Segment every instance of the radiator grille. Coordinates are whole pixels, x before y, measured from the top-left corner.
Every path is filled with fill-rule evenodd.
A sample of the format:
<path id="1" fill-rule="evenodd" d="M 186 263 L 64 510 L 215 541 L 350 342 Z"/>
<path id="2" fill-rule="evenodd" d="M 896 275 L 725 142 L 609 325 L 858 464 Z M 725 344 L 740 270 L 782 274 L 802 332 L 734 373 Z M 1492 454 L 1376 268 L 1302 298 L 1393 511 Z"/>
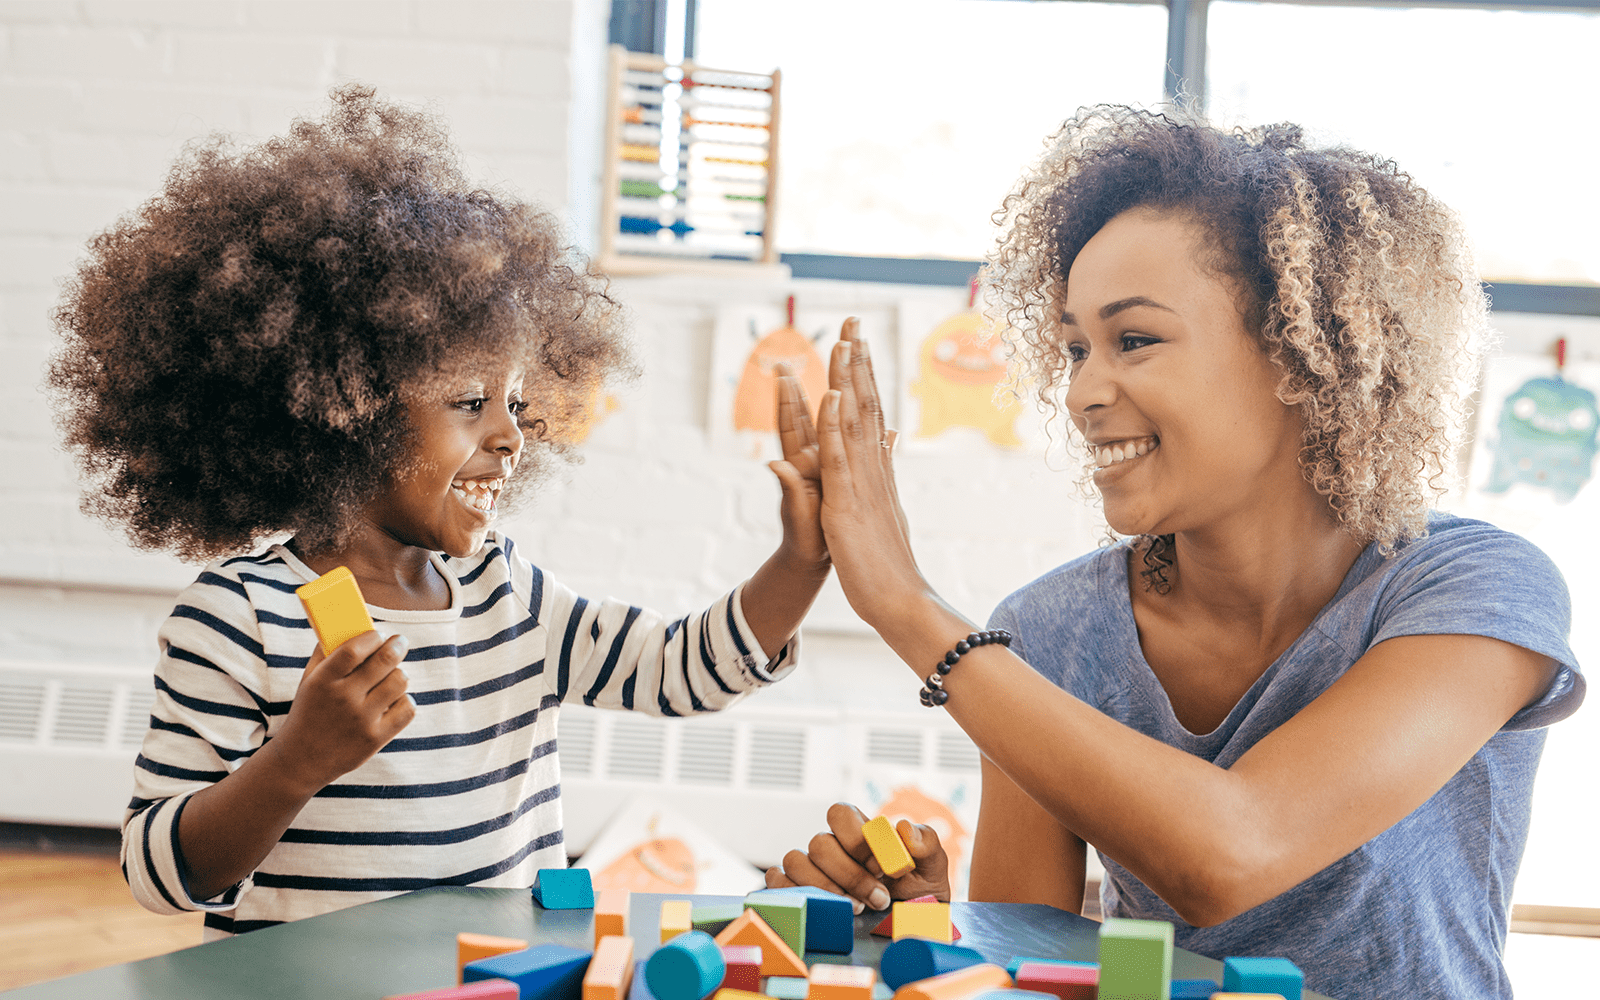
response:
<path id="1" fill-rule="evenodd" d="M 613 778 L 659 781 L 662 775 L 665 746 L 665 731 L 659 723 L 624 718 L 613 725 L 608 757 L 607 776 Z"/>
<path id="2" fill-rule="evenodd" d="M 752 727 L 748 783 L 754 787 L 800 790 L 804 788 L 805 754 L 805 730 L 794 728 Z"/>
<path id="3" fill-rule="evenodd" d="M 873 728 L 867 731 L 867 755 L 868 762 L 900 764 L 918 768 L 923 764 L 922 732 L 918 730 L 897 730 Z"/>
<path id="4" fill-rule="evenodd" d="M 32 743 L 36 740 L 45 702 L 46 687 L 43 681 L 5 680 L 0 682 L 0 741 Z"/>
<path id="5" fill-rule="evenodd" d="M 106 741 L 114 694 L 112 687 L 77 685 L 63 685 L 51 734 L 51 742 L 70 746 L 101 745 Z"/>
<path id="6" fill-rule="evenodd" d="M 732 728 L 718 726 L 690 725 L 681 728 L 677 778 L 679 782 L 687 784 L 728 785 L 733 784 L 736 734 Z"/>

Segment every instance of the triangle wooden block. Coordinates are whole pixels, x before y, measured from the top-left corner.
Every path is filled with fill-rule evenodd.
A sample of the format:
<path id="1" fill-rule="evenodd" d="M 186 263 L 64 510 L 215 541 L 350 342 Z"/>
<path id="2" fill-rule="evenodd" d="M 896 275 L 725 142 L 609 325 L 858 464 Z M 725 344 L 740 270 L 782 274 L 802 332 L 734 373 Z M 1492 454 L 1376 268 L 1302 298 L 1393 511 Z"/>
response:
<path id="1" fill-rule="evenodd" d="M 772 928 L 753 909 L 747 909 L 714 938 L 719 946 L 739 945 L 760 947 L 762 954 L 761 976 L 807 977 L 807 968 L 803 962 Z"/>
<path id="2" fill-rule="evenodd" d="M 869 932 L 873 935 L 893 938 L 893 931 L 892 904 L 889 913 L 879 924 Z M 936 902 L 938 898 L 931 894 L 910 900 L 904 902 Z M 960 939 L 962 933 L 951 923 L 951 938 L 952 942 Z"/>

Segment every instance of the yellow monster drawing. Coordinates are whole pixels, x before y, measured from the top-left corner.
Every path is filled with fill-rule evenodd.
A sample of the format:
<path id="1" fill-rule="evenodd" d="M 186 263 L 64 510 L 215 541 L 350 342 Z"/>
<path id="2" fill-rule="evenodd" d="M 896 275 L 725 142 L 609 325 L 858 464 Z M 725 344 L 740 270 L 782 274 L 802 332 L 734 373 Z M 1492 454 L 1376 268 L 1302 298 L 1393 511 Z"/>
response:
<path id="1" fill-rule="evenodd" d="M 736 392 L 733 410 L 734 430 L 770 434 L 776 431 L 776 376 L 773 369 L 780 363 L 787 363 L 792 371 L 799 376 L 814 417 L 816 407 L 827 388 L 827 370 L 811 338 L 795 328 L 793 298 L 789 297 L 788 324 L 761 337 L 748 356 Z M 752 338 L 756 335 L 752 321 Z"/>
<path id="2" fill-rule="evenodd" d="M 914 435 L 923 438 L 934 437 L 955 425 L 980 429 L 994 445 L 1017 449 L 1023 444 L 1014 427 L 1021 410 L 1020 401 L 1013 399 L 1001 405 L 994 399 L 996 387 L 1006 374 L 1005 348 L 997 328 L 978 312 L 970 310 L 954 316 L 940 324 L 921 345 L 918 380 L 911 385 L 911 394 L 921 402 L 921 418 Z"/>

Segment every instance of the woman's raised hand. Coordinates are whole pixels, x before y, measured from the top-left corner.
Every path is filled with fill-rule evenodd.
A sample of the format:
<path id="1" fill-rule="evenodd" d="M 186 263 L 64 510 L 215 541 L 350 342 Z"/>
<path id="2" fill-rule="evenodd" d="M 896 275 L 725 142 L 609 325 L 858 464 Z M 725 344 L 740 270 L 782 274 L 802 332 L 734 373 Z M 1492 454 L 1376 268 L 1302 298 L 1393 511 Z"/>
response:
<path id="1" fill-rule="evenodd" d="M 847 319 L 830 357 L 829 389 L 820 408 L 817 429 L 822 485 L 822 523 L 835 569 L 851 606 L 864 621 L 876 627 L 882 613 L 902 606 L 910 596 L 927 591 L 911 549 L 905 518 L 897 494 L 891 458 L 896 432 L 887 428 L 867 342 L 860 336 L 858 320 Z"/>
<path id="2" fill-rule="evenodd" d="M 910 872 L 895 879 L 885 879 L 864 838 L 861 828 L 869 819 L 855 806 L 841 802 L 830 807 L 827 814 L 830 831 L 813 836 L 806 851 L 792 850 L 784 857 L 782 866 L 766 870 L 766 884 L 770 889 L 794 885 L 809 885 L 852 898 L 858 914 L 864 905 L 878 911 L 887 909 L 892 901 L 932 895 L 948 903 L 950 896 L 947 856 L 934 829 L 901 820 L 896 829 L 917 866 Z"/>

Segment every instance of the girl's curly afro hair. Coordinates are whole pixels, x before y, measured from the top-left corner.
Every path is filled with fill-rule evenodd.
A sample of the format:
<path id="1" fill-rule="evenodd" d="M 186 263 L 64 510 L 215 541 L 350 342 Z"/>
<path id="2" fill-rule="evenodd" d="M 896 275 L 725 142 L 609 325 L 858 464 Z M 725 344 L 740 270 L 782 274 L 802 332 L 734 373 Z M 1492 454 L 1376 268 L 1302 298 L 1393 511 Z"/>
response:
<path id="1" fill-rule="evenodd" d="M 477 358 L 505 359 L 524 366 L 528 444 L 560 452 L 606 380 L 633 372 L 616 305 L 597 276 L 562 242 L 554 218 L 524 203 L 495 197 L 466 183 L 441 124 L 427 114 L 382 102 L 368 89 L 349 84 L 333 92 L 331 112 L 322 120 L 297 120 L 287 136 L 241 151 L 221 137 L 190 150 L 172 169 L 162 192 L 91 243 L 54 316 L 64 342 L 48 367 L 60 425 L 88 480 L 84 511 L 126 527 L 134 544 L 200 559 L 251 549 L 271 534 L 292 533 L 311 550 L 344 541 L 386 477 L 406 475 L 410 452 L 406 400 L 431 390 L 444 372 Z"/>
<path id="2" fill-rule="evenodd" d="M 1021 376 L 1047 411 L 1058 410 L 1071 365 L 1060 330 L 1068 274 L 1080 249 L 1112 218 L 1136 206 L 1179 212 L 1197 221 L 1211 241 L 1206 265 L 1240 289 L 1242 308 L 1263 352 L 1282 370 L 1276 396 L 1302 412 L 1305 426 L 1301 459 L 1306 479 L 1327 501 L 1341 526 L 1357 538 L 1383 546 L 1424 533 L 1426 513 L 1455 469 L 1459 442 L 1487 333 L 1487 304 L 1458 219 L 1391 162 L 1346 148 L 1312 148 L 1294 124 L 1226 132 L 1177 111 L 1163 114 L 1103 105 L 1082 110 L 1047 141 L 1045 154 L 1008 196 L 996 218 L 1005 231 L 985 270 L 991 301 L 1003 311 L 1022 361 Z M 1152 547 L 1159 567 L 1171 539 L 1146 539 L 1147 566 Z"/>

